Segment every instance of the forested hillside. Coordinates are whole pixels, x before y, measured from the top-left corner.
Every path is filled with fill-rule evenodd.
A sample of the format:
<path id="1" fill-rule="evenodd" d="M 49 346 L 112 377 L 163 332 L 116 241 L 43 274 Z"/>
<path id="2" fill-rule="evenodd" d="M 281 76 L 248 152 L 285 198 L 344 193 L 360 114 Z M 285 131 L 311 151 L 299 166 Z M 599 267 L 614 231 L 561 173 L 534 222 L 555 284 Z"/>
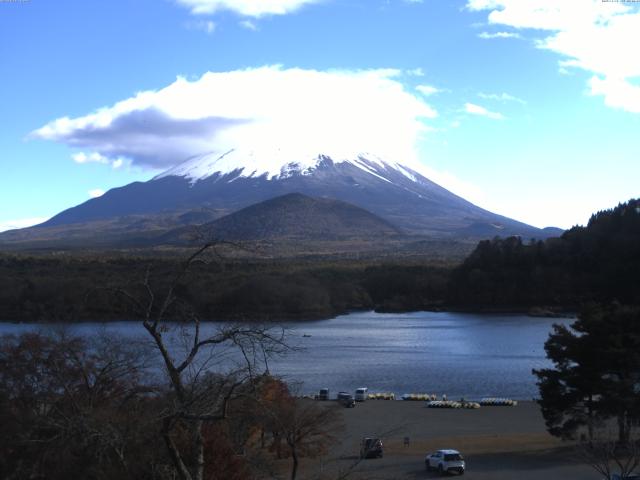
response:
<path id="1" fill-rule="evenodd" d="M 442 266 L 351 262 L 322 262 L 300 263 L 288 261 L 221 261 L 214 258 L 209 262 L 196 264 L 177 286 L 176 294 L 206 319 L 257 320 L 275 321 L 289 319 L 297 320 L 326 318 L 354 310 L 422 310 L 438 307 L 443 299 L 450 269 Z M 7 255 L 0 257 L 0 318 L 7 321 L 72 322 L 76 321 L 134 319 L 136 314 L 116 291 L 121 290 L 137 295 L 145 295 L 142 285 L 148 274 L 150 286 L 156 293 L 166 291 L 170 281 L 181 268 L 182 258 L 82 258 L 75 256 L 59 258 L 26 257 Z"/>
<path id="2" fill-rule="evenodd" d="M 535 311 L 539 313 L 577 310 L 584 303 L 617 301 L 640 306 L 640 200 L 632 200 L 613 209 L 594 214 L 586 227 L 575 227 L 558 238 L 525 243 L 518 237 L 483 241 L 462 264 L 395 257 L 361 260 L 313 259 L 230 259 L 223 255 L 195 265 L 177 287 L 178 295 L 205 319 L 273 320 L 326 318 L 353 310 L 406 311 L 437 309 L 480 311 Z M 133 314 L 113 291 L 123 289 L 136 293 L 148 273 L 152 288 L 161 292 L 180 267 L 183 256 L 82 255 L 70 253 L 63 255 L 28 256 L 8 254 L 0 255 L 0 318 L 6 321 L 73 321 L 131 319 Z"/>
<path id="3" fill-rule="evenodd" d="M 586 227 L 575 227 L 567 231 L 561 237 L 524 244 L 518 236 L 481 242 L 473 253 L 453 272 L 448 293 L 448 303 L 463 306 L 488 308 L 493 307 L 526 308 L 537 306 L 549 306 L 576 307 L 584 302 L 617 300 L 629 304 L 640 304 L 640 200 L 635 199 L 609 210 L 599 212 L 593 215 Z"/>

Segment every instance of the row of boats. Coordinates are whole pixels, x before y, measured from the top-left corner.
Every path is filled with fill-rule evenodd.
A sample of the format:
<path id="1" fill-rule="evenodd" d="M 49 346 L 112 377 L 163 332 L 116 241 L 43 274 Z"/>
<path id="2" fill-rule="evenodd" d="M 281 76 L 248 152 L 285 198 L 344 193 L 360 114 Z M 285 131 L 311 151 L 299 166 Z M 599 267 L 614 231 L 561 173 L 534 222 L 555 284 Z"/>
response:
<path id="1" fill-rule="evenodd" d="M 472 402 L 463 400 L 457 401 L 447 400 L 446 395 L 440 401 L 435 394 L 419 393 L 408 393 L 401 396 L 402 401 L 422 401 L 427 402 L 427 406 L 431 408 L 467 408 L 474 409 L 483 406 L 516 406 L 518 401 L 507 398 L 487 397 L 482 399 L 478 402 Z M 367 400 L 396 400 L 394 392 L 378 392 L 376 393 L 368 393 Z"/>
<path id="2" fill-rule="evenodd" d="M 427 402 L 427 408 L 439 408 L 462 409 L 478 409 L 482 406 L 478 402 L 460 401 L 448 401 L 436 400 Z"/>
<path id="3" fill-rule="evenodd" d="M 484 398 L 478 402 L 466 401 L 462 399 L 459 401 L 437 400 L 431 400 L 427 402 L 427 407 L 432 408 L 474 409 L 478 409 L 482 406 L 516 406 L 518 402 L 514 400 L 506 398 Z"/>

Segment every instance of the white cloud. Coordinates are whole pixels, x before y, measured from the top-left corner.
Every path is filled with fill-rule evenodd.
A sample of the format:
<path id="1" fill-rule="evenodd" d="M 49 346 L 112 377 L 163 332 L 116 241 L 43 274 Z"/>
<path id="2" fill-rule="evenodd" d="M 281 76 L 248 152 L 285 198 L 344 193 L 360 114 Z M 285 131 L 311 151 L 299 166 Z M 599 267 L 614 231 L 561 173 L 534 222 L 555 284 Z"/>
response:
<path id="1" fill-rule="evenodd" d="M 49 217 L 31 217 L 33 218 L 28 218 L 12 220 L 6 220 L 0 221 L 0 232 L 3 232 L 9 230 L 25 228 L 32 226 L 37 225 L 46 221 Z"/>
<path id="2" fill-rule="evenodd" d="M 97 152 L 93 152 L 87 155 L 85 152 L 79 152 L 72 155 L 72 159 L 77 163 L 81 164 L 88 163 L 100 163 L 105 164 L 109 163 L 109 159 Z"/>
<path id="3" fill-rule="evenodd" d="M 486 39 L 507 38 L 521 38 L 520 34 L 511 32 L 498 32 L 492 33 L 486 32 L 482 32 L 477 35 L 477 36 L 482 39 Z"/>
<path id="4" fill-rule="evenodd" d="M 481 116 L 485 116 L 485 117 L 493 119 L 500 120 L 504 119 L 504 117 L 501 113 L 495 112 L 490 111 L 483 107 L 475 104 L 470 103 L 466 103 L 464 107 L 465 111 L 470 114 Z"/>
<path id="5" fill-rule="evenodd" d="M 530 0 L 526 1 L 516 0 L 468 0 L 467 9 L 474 11 L 490 11 L 488 18 L 489 24 L 497 24 L 506 25 L 516 28 L 547 30 L 566 30 L 574 26 L 580 26 L 600 20 L 605 19 L 622 12 L 628 11 L 628 7 L 624 6 L 620 3 L 612 3 L 608 5 L 600 0 Z"/>
<path id="6" fill-rule="evenodd" d="M 640 113 L 640 87 L 637 85 L 633 85 L 628 81 L 612 78 L 606 78 L 602 79 L 597 76 L 593 76 L 589 81 L 590 91 L 591 95 L 600 95 L 604 96 L 606 105 L 615 108 L 623 109 L 633 113 Z"/>
<path id="7" fill-rule="evenodd" d="M 441 92 L 442 90 L 432 86 L 428 85 L 419 85 L 414 88 L 421 93 L 426 96 L 430 96 L 435 94 Z"/>
<path id="8" fill-rule="evenodd" d="M 82 117 L 74 118 L 62 117 L 31 133 L 33 137 L 61 142 L 74 148 L 90 150 L 96 154 L 77 153 L 73 159 L 87 161 L 91 158 L 106 158 L 115 167 L 120 166 L 123 158 L 131 164 L 161 169 L 173 166 L 191 156 L 206 152 L 223 152 L 239 147 L 254 149 L 284 147 L 293 155 L 326 153 L 339 155 L 343 152 L 368 151 L 400 161 L 412 161 L 415 157 L 415 146 L 421 136 L 428 130 L 424 121 L 438 114 L 422 98 L 409 92 L 399 80 L 402 71 L 387 69 L 351 71 L 338 70 L 324 71 L 296 69 L 268 66 L 228 72 L 210 72 L 193 81 L 180 78 L 165 88 L 155 91 L 146 91 Z"/>
<path id="9" fill-rule="evenodd" d="M 494 100 L 504 102 L 515 102 L 524 105 L 526 104 L 526 101 L 517 97 L 511 95 L 503 92 L 501 94 L 483 93 L 482 92 L 477 94 L 481 98 L 489 100 Z"/>
<path id="10" fill-rule="evenodd" d="M 104 190 L 97 188 L 98 189 L 93 189 L 88 191 L 89 196 L 92 198 L 97 198 L 102 196 L 105 192 Z"/>
<path id="11" fill-rule="evenodd" d="M 205 28 L 204 28 L 207 33 L 210 34 L 214 32 L 216 27 L 215 23 L 211 21 L 206 21 L 205 24 Z"/>
<path id="12" fill-rule="evenodd" d="M 185 28 L 192 30 L 196 30 L 203 31 L 209 35 L 213 34 L 217 27 L 216 23 L 210 20 L 203 20 L 199 21 L 189 21 L 184 24 Z"/>
<path id="13" fill-rule="evenodd" d="M 82 151 L 75 153 L 71 156 L 74 161 L 79 164 L 93 163 L 106 164 L 110 164 L 114 169 L 118 169 L 125 163 L 124 159 L 119 157 L 112 159 L 107 156 L 101 154 L 97 152 L 92 152 L 88 154 Z"/>
<path id="14" fill-rule="evenodd" d="M 640 95 L 640 87 L 635 80 L 640 76 L 640 58 L 634 47 L 640 44 L 640 11 L 630 3 L 616 2 L 607 2 L 600 0 L 468 0 L 467 8 L 474 11 L 490 11 L 488 17 L 489 23 L 521 29 L 534 29 L 542 31 L 542 37 L 536 40 L 536 47 L 558 53 L 562 58 L 559 63 L 560 73 L 566 73 L 570 68 L 583 70 L 594 74 L 589 82 L 590 94 L 603 96 L 606 105 L 636 113 L 640 110 L 640 105 L 637 100 Z M 623 90 L 628 101 L 620 97 Z"/>
<path id="15" fill-rule="evenodd" d="M 230 11 L 243 16 L 258 18 L 267 15 L 281 15 L 293 12 L 305 5 L 310 4 L 319 3 L 325 0 L 177 0 L 177 3 L 186 7 L 190 10 L 192 14 L 214 14 L 222 10 Z"/>
<path id="16" fill-rule="evenodd" d="M 410 76 L 423 77 L 425 74 L 422 68 L 418 67 L 419 68 L 416 68 L 405 71 L 406 74 Z"/>
<path id="17" fill-rule="evenodd" d="M 244 20 L 239 22 L 240 26 L 241 26 L 246 29 L 253 31 L 257 31 L 258 29 L 257 25 L 253 22 L 250 20 Z"/>

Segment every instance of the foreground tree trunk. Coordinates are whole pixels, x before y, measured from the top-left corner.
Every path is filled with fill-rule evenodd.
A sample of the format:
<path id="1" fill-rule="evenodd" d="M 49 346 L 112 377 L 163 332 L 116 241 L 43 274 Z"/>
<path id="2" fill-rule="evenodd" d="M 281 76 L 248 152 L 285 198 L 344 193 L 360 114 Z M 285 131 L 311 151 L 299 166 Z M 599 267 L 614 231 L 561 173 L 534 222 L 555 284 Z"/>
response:
<path id="1" fill-rule="evenodd" d="M 588 431 L 588 438 L 591 443 L 594 439 L 594 423 L 596 420 L 595 415 L 596 417 L 596 412 L 594 412 L 593 403 L 593 395 L 590 394 L 588 398 L 588 421 L 587 425 Z"/>
<path id="2" fill-rule="evenodd" d="M 173 428 L 171 424 L 173 423 L 170 417 L 163 420 L 163 425 L 162 434 L 164 441 L 177 474 L 180 480 L 193 480 L 189 471 L 183 460 L 179 450 L 172 438 L 171 433 Z"/>
<path id="3" fill-rule="evenodd" d="M 194 427 L 195 465 L 194 480 L 203 480 L 205 464 L 204 449 L 204 441 L 202 433 L 203 423 L 202 419 L 194 422 Z"/>
<path id="4" fill-rule="evenodd" d="M 296 447 L 292 445 L 291 449 L 292 459 L 292 463 L 291 480 L 296 480 L 297 472 L 299 464 L 298 456 Z"/>
<path id="5" fill-rule="evenodd" d="M 205 337 L 201 336 L 201 320 L 188 303 L 180 299 L 176 293 L 184 284 L 188 271 L 196 261 L 202 262 L 201 256 L 209 249 L 214 249 L 215 259 L 220 258 L 215 251 L 216 241 L 204 245 L 189 257 L 172 280 L 164 294 L 158 295 L 151 283 L 148 269 L 138 295 L 122 289 L 115 289 L 117 293 L 129 300 L 142 317 L 142 324 L 152 339 L 162 359 L 171 388 L 175 396 L 163 419 L 162 436 L 179 480 L 203 480 L 206 464 L 203 430 L 205 425 L 223 421 L 228 417 L 228 404 L 238 396 L 237 389 L 243 385 L 251 384 L 260 365 L 266 368 L 267 357 L 284 353 L 288 348 L 284 341 L 284 330 L 274 335 L 272 330 L 255 326 L 226 326 Z M 215 349 L 233 347 L 239 351 L 245 362 L 226 368 L 210 361 L 215 358 Z M 176 358 L 175 352 L 163 334 L 175 328 L 185 341 L 183 356 Z M 188 449 L 191 453 L 187 457 L 181 450 L 174 437 L 178 426 L 183 426 L 190 432 Z"/>
<path id="6" fill-rule="evenodd" d="M 625 445 L 629 443 L 630 435 L 630 420 L 628 416 L 626 411 L 619 414 L 617 418 L 618 424 L 618 440 L 621 445 Z"/>

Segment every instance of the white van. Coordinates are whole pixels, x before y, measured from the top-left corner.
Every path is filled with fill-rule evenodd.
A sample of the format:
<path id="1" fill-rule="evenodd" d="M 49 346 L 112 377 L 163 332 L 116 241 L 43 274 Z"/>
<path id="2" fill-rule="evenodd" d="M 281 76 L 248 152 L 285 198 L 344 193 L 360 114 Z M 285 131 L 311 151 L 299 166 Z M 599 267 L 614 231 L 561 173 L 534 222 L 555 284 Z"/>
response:
<path id="1" fill-rule="evenodd" d="M 355 394 L 354 398 L 356 402 L 362 402 L 367 400 L 368 394 L 368 388 L 364 387 L 360 387 L 355 390 Z"/>

